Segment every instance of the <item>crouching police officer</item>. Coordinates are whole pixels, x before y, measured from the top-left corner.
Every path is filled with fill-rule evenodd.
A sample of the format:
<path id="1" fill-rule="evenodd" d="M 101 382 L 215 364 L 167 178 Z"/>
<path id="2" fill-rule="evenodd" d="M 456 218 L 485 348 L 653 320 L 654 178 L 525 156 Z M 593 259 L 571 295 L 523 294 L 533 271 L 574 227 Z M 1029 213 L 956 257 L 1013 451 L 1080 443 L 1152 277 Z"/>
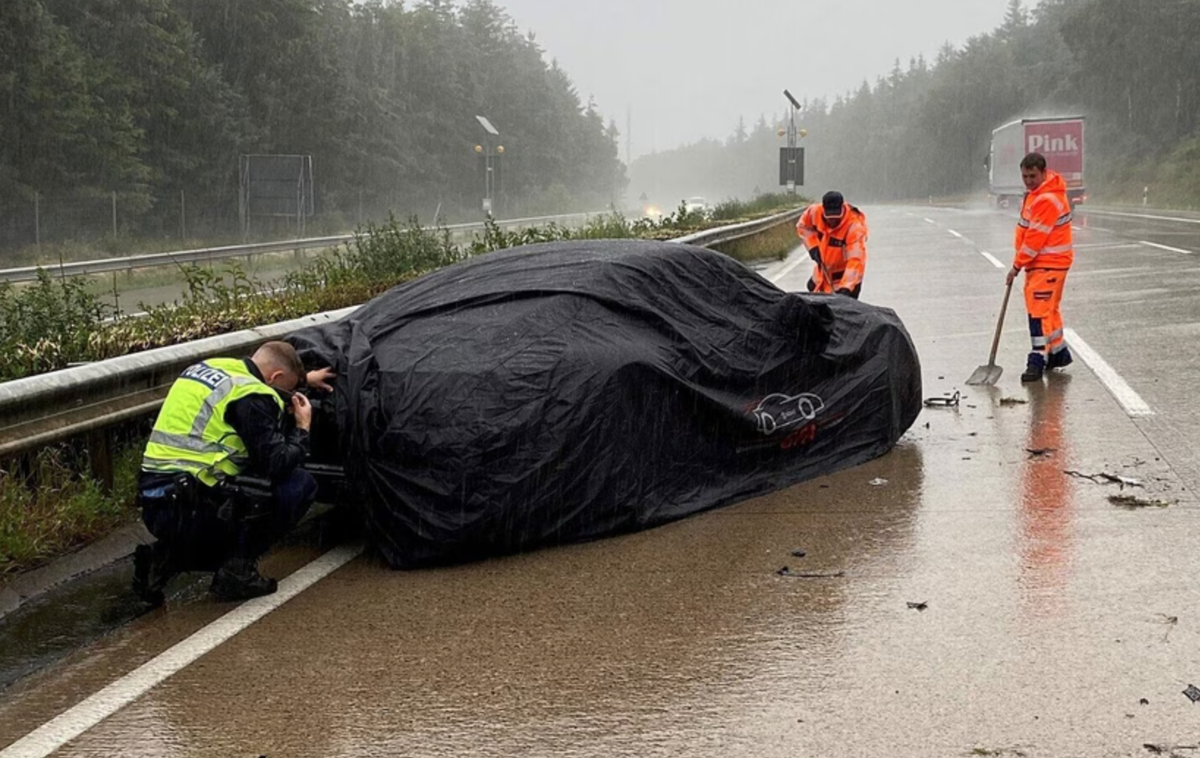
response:
<path id="1" fill-rule="evenodd" d="M 305 396 L 294 391 L 303 383 L 327 391 L 334 374 L 329 368 L 306 373 L 295 349 L 287 343 L 273 340 L 262 345 L 250 359 L 213 358 L 188 367 L 172 386 L 158 416 L 144 454 L 138 485 L 138 499 L 145 525 L 158 541 L 136 548 L 133 588 L 142 600 L 156 606 L 163 602 L 166 583 L 181 571 L 214 571 L 211 591 L 223 600 L 241 600 L 274 593 L 277 582 L 258 573 L 257 560 L 272 544 L 301 520 L 317 493 L 313 477 L 301 467 L 308 453 L 312 408 Z"/>

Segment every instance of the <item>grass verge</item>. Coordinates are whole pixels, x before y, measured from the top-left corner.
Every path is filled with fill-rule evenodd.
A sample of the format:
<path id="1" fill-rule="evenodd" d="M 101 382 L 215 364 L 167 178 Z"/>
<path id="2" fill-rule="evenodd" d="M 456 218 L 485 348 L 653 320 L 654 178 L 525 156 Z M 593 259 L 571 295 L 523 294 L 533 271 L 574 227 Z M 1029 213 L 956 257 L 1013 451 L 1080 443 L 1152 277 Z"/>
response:
<path id="1" fill-rule="evenodd" d="M 764 233 L 732 241 L 720 246 L 720 251 L 746 264 L 770 260 L 783 260 L 799 243 L 794 227 L 788 223 L 776 227 Z"/>
<path id="2" fill-rule="evenodd" d="M 137 471 L 141 453 L 140 446 L 131 446 L 121 451 L 114 462 L 115 479 L 113 493 L 105 494 L 94 480 L 76 472 L 88 468 L 80 463 L 80 455 L 67 445 L 44 449 L 34 456 L 26 471 L 11 463 L 0 470 L 0 585 L 16 573 L 35 568 L 109 533 L 114 529 L 135 519 L 137 514 L 133 505 Z"/>

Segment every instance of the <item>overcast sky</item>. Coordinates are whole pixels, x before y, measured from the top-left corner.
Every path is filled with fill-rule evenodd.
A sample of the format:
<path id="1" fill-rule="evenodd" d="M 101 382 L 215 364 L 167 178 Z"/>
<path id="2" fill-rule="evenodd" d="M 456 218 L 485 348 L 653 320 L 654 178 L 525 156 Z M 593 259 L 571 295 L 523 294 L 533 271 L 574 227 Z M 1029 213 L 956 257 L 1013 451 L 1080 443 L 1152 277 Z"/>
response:
<path id="1" fill-rule="evenodd" d="M 969 37 L 993 30 L 1004 18 L 1007 0 L 496 0 L 523 31 L 532 30 L 549 58 L 556 59 L 573 80 L 584 102 L 592 95 L 603 114 L 616 120 L 622 133 L 621 155 L 624 159 L 627 112 L 632 119 L 632 157 L 708 137 L 727 138 L 742 115 L 750 125 L 763 113 L 769 118 L 785 111 L 784 87 L 799 99 L 839 95 L 890 71 L 896 57 L 907 67 L 909 59 L 923 53 L 931 61 L 944 41 L 960 47 Z"/>

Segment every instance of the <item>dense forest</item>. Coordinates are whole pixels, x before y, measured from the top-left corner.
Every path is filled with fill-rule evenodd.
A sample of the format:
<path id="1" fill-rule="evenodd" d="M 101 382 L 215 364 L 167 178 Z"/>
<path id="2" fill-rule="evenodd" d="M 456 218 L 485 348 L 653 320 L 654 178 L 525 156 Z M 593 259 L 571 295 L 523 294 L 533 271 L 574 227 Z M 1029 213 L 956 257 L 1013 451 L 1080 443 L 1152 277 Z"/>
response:
<path id="1" fill-rule="evenodd" d="M 476 115 L 494 123 L 497 216 L 605 208 L 626 188 L 625 167 L 618 159 L 617 130 L 579 97 L 566 73 L 546 58 L 533 36 L 521 34 L 503 10 L 487 0 L 402 2 L 385 0 L 4 0 L 0 5 L 0 249 L 94 230 L 112 236 L 170 237 L 223 234 L 239 230 L 240 155 L 280 154 L 312 156 L 313 219 L 308 231 L 337 230 L 386 214 L 480 218 L 484 187 L 482 157 L 474 149 L 488 138 Z"/>
<path id="2" fill-rule="evenodd" d="M 1149 186 L 1152 205 L 1186 207 L 1200 202 L 1200 0 L 1043 0 L 1030 11 L 1018 0 L 1010 0 L 1003 25 L 956 48 L 946 44 L 933 61 L 917 58 L 853 92 L 830 101 L 807 101 L 799 122 L 806 130 L 806 191 L 811 194 L 836 185 L 863 200 L 961 197 L 983 191 L 988 177 L 984 162 L 992 129 L 1019 117 L 1081 114 L 1087 118 L 1088 184 L 1094 199 L 1106 202 L 1141 202 L 1143 188 Z M 785 117 L 761 118 L 749 128 L 741 122 L 726 141 L 708 140 L 679 149 L 643 156 L 631 165 L 631 191 L 666 205 L 692 194 L 749 196 L 754 190 L 773 191 L 778 177 L 777 150 L 783 142 L 775 133 Z M 805 76 L 799 71 L 782 85 L 800 97 Z"/>

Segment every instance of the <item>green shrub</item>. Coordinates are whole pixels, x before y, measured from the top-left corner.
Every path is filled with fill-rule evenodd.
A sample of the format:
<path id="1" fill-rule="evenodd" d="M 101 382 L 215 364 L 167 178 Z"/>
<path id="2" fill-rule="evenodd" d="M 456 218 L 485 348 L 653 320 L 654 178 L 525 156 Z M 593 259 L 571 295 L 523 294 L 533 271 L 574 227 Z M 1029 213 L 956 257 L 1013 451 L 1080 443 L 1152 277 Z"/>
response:
<path id="1" fill-rule="evenodd" d="M 497 249 L 557 240 L 619 238 L 669 239 L 724 223 L 700 211 L 688 211 L 682 203 L 676 211 L 659 220 L 641 219 L 631 222 L 615 213 L 598 216 L 577 230 L 554 224 L 505 231 L 490 217 L 483 230 L 464 245 L 454 243 L 447 228 L 423 229 L 415 217 L 402 224 L 392 217 L 385 223 L 357 230 L 351 242 L 275 282 L 261 282 L 247 274 L 235 260 L 218 270 L 195 265 L 182 266 L 186 288 L 178 302 L 156 306 L 138 305 L 145 312 L 137 317 L 118 314 L 90 292 L 84 278 L 59 279 L 42 269 L 35 283 L 25 286 L 0 285 L 0 381 L 61 369 L 72 363 L 99 360 L 363 303 L 386 289 L 442 267 Z M 750 206 L 765 209 L 773 203 L 759 197 Z"/>

